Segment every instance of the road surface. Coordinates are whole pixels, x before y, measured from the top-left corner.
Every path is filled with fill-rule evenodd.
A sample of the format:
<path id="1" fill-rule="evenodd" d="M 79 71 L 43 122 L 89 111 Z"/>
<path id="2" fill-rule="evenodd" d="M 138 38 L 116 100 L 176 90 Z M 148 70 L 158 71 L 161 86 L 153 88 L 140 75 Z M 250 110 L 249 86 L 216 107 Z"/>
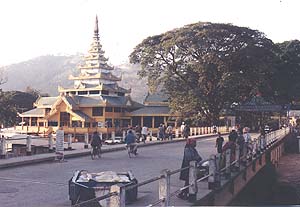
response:
<path id="1" fill-rule="evenodd" d="M 51 162 L 34 165 L 5 169 L 0 171 L 0 207 L 35 207 L 70 206 L 70 202 L 68 198 L 68 181 L 76 170 L 87 170 L 91 172 L 112 171 L 126 171 L 131 170 L 139 182 L 158 176 L 163 169 L 167 169 L 174 170 L 180 168 L 182 159 L 185 142 L 177 142 L 168 144 L 156 145 L 139 149 L 139 156 L 130 159 L 126 151 L 120 151 L 103 154 L 101 159 L 95 160 L 91 160 L 90 156 L 70 159 L 63 163 L 55 162 Z M 130 206 L 144 206 L 158 199 L 158 181 L 138 189 L 138 201 Z M 216 137 L 204 138 L 197 141 L 197 149 L 202 158 L 206 159 L 216 151 L 214 146 Z M 175 174 L 171 179 L 171 185 L 177 189 L 183 186 L 183 183 L 178 179 L 179 175 Z"/>

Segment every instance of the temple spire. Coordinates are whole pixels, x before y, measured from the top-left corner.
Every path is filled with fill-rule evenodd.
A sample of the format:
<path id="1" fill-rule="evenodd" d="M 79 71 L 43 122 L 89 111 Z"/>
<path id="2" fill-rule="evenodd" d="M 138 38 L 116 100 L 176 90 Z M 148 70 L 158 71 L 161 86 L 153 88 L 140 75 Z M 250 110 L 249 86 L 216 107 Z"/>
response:
<path id="1" fill-rule="evenodd" d="M 99 38 L 99 34 L 98 23 L 98 18 L 96 14 L 96 18 L 94 32 L 94 37 L 98 39 Z"/>

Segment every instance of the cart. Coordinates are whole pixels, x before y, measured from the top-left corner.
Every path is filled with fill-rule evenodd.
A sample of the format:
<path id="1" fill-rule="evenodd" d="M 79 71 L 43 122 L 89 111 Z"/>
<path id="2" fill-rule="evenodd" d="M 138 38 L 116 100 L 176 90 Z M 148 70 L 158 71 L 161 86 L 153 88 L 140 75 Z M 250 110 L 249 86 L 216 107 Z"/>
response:
<path id="1" fill-rule="evenodd" d="M 97 173 L 90 173 L 84 169 L 80 171 L 76 171 L 73 176 L 69 181 L 69 197 L 72 205 L 83 203 L 81 202 L 92 200 L 92 201 L 81 204 L 80 207 L 86 206 L 93 207 L 99 207 L 108 205 L 103 201 L 97 201 L 95 198 L 102 196 L 110 192 L 110 187 L 117 184 L 124 184 L 128 186 L 136 185 L 138 182 L 137 180 L 130 171 L 126 172 L 115 172 L 109 171 Z M 125 198 L 126 204 L 135 201 L 137 198 L 137 187 L 135 187 L 125 191 Z"/>

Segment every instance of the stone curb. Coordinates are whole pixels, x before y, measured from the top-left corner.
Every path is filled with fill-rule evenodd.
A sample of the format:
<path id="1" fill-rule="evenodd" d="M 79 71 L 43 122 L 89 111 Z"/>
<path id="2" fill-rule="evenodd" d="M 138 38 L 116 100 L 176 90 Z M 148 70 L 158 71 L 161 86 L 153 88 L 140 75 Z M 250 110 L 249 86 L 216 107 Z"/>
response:
<path id="1" fill-rule="evenodd" d="M 45 162 L 54 161 L 55 161 L 56 157 L 55 154 L 48 155 L 50 156 L 40 158 L 36 157 L 38 155 L 34 155 L 30 157 L 33 159 L 27 159 L 19 161 L 4 163 L 0 163 L 0 169 L 10 168 L 15 167 L 27 165 L 31 165 Z M 179 142 L 183 142 L 187 139 L 179 138 L 181 139 L 177 139 L 169 141 L 161 141 L 146 143 L 138 144 L 139 149 L 140 148 L 152 146 L 154 145 L 167 144 Z M 64 155 L 64 158 L 72 158 L 90 155 L 90 149 L 88 149 L 88 150 L 80 152 L 73 153 L 67 154 Z M 116 147 L 108 149 L 104 149 L 103 148 L 102 153 L 107 153 L 112 152 L 125 150 L 124 146 L 121 147 Z M 193 136 L 190 137 L 198 139 L 209 138 L 215 136 L 217 136 L 217 134 L 207 134 L 209 135 L 199 137 L 199 135 Z M 225 135 L 229 133 L 225 133 L 221 135 Z"/>

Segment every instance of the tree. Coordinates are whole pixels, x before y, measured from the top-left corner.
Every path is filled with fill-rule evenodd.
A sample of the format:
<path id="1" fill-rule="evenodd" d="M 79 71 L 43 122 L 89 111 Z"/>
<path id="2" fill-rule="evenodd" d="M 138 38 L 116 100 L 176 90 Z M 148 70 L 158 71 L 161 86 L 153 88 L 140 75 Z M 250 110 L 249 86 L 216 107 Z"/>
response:
<path id="1" fill-rule="evenodd" d="M 7 92 L 2 92 L 0 98 L 0 125 L 9 126 L 11 126 L 15 124 L 17 117 L 17 111 L 15 106 L 10 103 L 11 95 L 6 93 Z"/>
<path id="2" fill-rule="evenodd" d="M 278 103 L 300 103 L 300 81 L 299 83 L 300 77 L 300 40 L 293 40 L 291 41 L 286 41 L 282 43 L 277 44 L 280 49 L 280 53 L 279 55 L 281 60 L 279 70 L 275 73 L 273 81 L 273 87 L 276 92 L 276 99 Z"/>
<path id="3" fill-rule="evenodd" d="M 142 65 L 139 76 L 148 78 L 148 84 L 154 89 L 161 86 L 170 98 L 170 106 L 175 110 L 190 116 L 194 115 L 204 117 L 211 122 L 217 122 L 221 110 L 236 102 L 244 101 L 249 99 L 259 91 L 261 93 L 266 96 L 272 96 L 271 83 L 271 78 L 274 71 L 274 65 L 277 60 L 278 49 L 271 40 L 267 39 L 264 34 L 258 31 L 243 27 L 239 27 L 228 24 L 221 24 L 205 23 L 199 22 L 158 35 L 147 38 L 134 49 L 130 56 L 130 62 Z"/>
<path id="4" fill-rule="evenodd" d="M 27 111 L 33 108 L 33 103 L 38 97 L 38 96 L 31 93 L 22 92 L 18 91 L 9 91 L 5 92 L 2 92 L 1 96 L 0 97 L 0 125 L 8 126 L 12 126 L 19 122 L 17 115 L 18 111 L 20 113 Z"/>

